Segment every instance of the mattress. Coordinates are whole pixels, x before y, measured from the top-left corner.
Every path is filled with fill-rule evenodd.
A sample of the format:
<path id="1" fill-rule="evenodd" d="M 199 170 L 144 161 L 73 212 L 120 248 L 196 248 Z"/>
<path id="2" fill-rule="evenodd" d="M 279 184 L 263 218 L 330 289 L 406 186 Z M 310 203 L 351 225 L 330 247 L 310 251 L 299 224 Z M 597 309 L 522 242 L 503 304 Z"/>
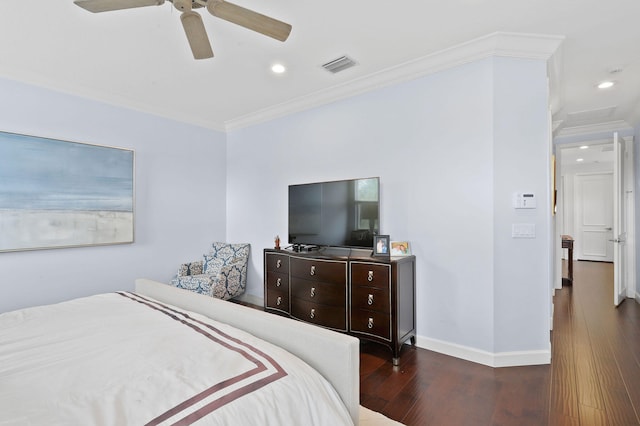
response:
<path id="1" fill-rule="evenodd" d="M 0 425 L 144 425 L 194 424 L 201 425 L 353 425 L 348 411 L 333 388 L 318 372 L 285 350 L 228 325 L 135 293 L 119 292 L 93 296 L 52 305 L 24 309 L 0 315 Z"/>

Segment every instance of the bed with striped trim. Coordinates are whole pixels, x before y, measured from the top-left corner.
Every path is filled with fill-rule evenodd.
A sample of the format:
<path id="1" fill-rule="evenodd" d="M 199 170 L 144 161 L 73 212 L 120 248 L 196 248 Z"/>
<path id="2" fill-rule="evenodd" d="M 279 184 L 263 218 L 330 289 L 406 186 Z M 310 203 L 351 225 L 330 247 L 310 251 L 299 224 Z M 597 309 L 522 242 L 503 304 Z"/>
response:
<path id="1" fill-rule="evenodd" d="M 285 424 L 326 425 L 354 424 L 349 411 L 332 385 L 320 374 L 306 363 L 282 348 L 229 325 L 140 293 L 118 292 L 93 296 L 52 305 L 24 309 L 0 315 L 0 424 L 51 425 L 242 425 Z"/>

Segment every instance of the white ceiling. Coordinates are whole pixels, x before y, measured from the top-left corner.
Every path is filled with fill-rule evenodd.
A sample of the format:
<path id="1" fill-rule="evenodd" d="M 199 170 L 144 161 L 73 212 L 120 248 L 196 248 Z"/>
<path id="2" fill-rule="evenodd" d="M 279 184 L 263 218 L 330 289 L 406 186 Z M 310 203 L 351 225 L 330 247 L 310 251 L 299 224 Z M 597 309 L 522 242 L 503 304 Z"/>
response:
<path id="1" fill-rule="evenodd" d="M 557 130 L 569 127 L 621 121 L 634 126 L 640 121 L 640 0 L 455 0 L 443 1 L 409 0 L 391 2 L 370 0 L 235 0 L 237 4 L 292 24 L 293 29 L 288 41 L 282 43 L 218 19 L 200 9 L 215 55 L 212 59 L 197 61 L 193 59 L 180 23 L 179 12 L 168 2 L 161 6 L 92 14 L 74 5 L 72 0 L 0 1 L 0 76 L 218 129 L 228 128 L 241 119 L 273 107 L 339 87 L 398 65 L 497 31 L 565 36 L 561 47 L 559 83 L 552 107 Z M 345 54 L 357 60 L 358 66 L 334 75 L 321 68 L 322 64 Z M 283 75 L 272 74 L 269 68 L 275 61 L 285 64 L 289 70 Z M 611 78 L 618 84 L 608 91 L 596 90 L 596 83 Z"/>
<path id="2" fill-rule="evenodd" d="M 560 151 L 562 158 L 561 166 L 564 167 L 569 166 L 592 165 L 597 163 L 606 164 L 613 168 L 614 155 L 612 143 L 601 143 L 582 147 L 563 147 Z"/>

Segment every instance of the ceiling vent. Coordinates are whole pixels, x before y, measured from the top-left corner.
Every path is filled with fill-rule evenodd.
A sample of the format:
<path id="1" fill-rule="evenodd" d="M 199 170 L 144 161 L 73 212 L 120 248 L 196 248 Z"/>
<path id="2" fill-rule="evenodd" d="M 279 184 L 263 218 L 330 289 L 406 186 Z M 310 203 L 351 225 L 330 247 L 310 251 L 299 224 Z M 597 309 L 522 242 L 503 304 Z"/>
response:
<path id="1" fill-rule="evenodd" d="M 324 69 L 334 74 L 354 66 L 356 65 L 356 62 L 352 59 L 346 56 L 341 57 L 333 60 L 329 62 L 322 65 Z"/>

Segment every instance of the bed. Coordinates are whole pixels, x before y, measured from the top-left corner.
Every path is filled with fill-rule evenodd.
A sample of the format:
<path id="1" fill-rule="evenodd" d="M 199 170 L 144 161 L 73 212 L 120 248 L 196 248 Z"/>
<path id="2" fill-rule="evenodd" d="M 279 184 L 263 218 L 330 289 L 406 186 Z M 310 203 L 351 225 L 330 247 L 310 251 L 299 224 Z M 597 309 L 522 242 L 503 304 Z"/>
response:
<path id="1" fill-rule="evenodd" d="M 211 298 L 146 279 L 137 279 L 134 292 L 119 292 L 97 295 L 52 305 L 24 309 L 0 315 L 0 424 L 32 425 L 45 424 L 139 425 L 192 424 L 203 425 L 312 424 L 359 424 L 359 343 L 355 338 L 236 304 Z"/>

